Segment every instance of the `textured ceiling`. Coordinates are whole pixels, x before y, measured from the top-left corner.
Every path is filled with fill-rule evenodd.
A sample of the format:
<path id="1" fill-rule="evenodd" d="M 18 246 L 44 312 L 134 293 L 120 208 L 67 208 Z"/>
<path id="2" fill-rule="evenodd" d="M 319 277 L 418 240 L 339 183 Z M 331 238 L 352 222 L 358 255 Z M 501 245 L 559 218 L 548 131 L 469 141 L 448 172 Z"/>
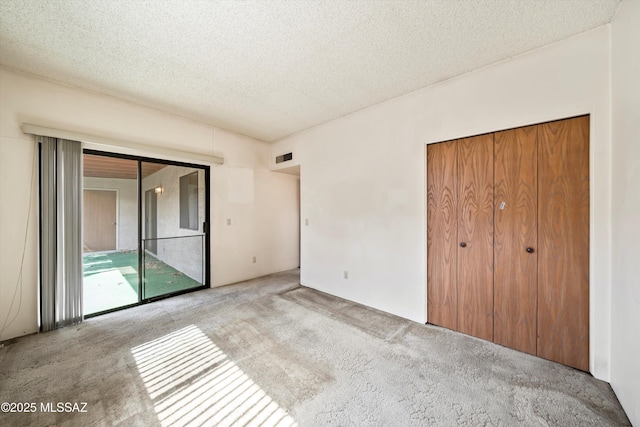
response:
<path id="1" fill-rule="evenodd" d="M 0 61 L 3 66 L 121 98 L 268 141 L 272 141 L 391 98 L 574 35 L 609 22 L 620 0 L 405 0 L 345 1 L 277 0 L 253 1 L 139 0 L 0 0 Z"/>

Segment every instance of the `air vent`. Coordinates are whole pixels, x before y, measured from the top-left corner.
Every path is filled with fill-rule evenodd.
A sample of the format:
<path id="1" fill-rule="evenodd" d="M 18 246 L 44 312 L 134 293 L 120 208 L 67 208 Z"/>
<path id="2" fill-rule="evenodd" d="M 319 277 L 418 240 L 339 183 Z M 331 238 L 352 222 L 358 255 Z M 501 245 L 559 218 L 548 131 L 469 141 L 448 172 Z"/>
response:
<path id="1" fill-rule="evenodd" d="M 287 153 L 276 157 L 276 164 L 291 160 L 293 159 L 292 153 Z"/>

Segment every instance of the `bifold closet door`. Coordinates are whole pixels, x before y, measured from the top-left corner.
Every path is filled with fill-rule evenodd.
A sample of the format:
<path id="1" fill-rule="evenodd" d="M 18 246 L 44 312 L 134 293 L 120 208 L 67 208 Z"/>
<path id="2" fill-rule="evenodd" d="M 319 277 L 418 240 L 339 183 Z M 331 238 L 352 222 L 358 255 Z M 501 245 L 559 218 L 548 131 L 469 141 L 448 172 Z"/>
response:
<path id="1" fill-rule="evenodd" d="M 458 226 L 457 269 L 458 331 L 487 340 L 493 340 L 493 181 L 494 161 L 493 157 L 494 135 L 488 134 L 459 140 L 457 145 L 458 171 Z"/>
<path id="2" fill-rule="evenodd" d="M 589 369 L 589 116 L 575 118 L 538 125 L 538 239 L 539 243 L 538 260 L 538 333 L 537 348 L 538 356 L 586 371 Z"/>
<path id="3" fill-rule="evenodd" d="M 457 145 L 455 140 L 443 143 L 427 145 L 427 256 L 427 300 L 428 322 L 448 328 L 457 330 L 457 292 L 456 288 L 457 248 Z"/>
<path id="4" fill-rule="evenodd" d="M 494 342 L 512 348 L 535 355 L 536 351 L 537 313 L 537 154 L 536 146 L 537 125 L 495 133 L 495 141 L 494 244 Z"/>

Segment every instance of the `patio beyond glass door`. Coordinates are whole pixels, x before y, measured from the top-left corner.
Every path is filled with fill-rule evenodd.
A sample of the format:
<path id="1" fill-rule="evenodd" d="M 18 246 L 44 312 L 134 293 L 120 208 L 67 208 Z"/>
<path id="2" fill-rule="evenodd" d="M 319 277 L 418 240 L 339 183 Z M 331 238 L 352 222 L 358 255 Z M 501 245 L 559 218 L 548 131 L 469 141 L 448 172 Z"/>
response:
<path id="1" fill-rule="evenodd" d="M 83 151 L 83 271 L 83 315 L 89 317 L 140 304 L 148 301 L 207 287 L 209 278 L 207 221 L 209 216 L 209 168 L 205 166 L 88 150 Z"/>
<path id="2" fill-rule="evenodd" d="M 145 197 L 143 205 L 142 219 L 144 224 L 144 234 L 142 240 L 142 299 L 151 299 L 205 286 L 205 260 L 206 236 L 204 227 L 206 222 L 206 196 L 205 169 L 165 164 L 160 170 L 156 162 L 141 162 L 142 175 L 141 190 Z"/>

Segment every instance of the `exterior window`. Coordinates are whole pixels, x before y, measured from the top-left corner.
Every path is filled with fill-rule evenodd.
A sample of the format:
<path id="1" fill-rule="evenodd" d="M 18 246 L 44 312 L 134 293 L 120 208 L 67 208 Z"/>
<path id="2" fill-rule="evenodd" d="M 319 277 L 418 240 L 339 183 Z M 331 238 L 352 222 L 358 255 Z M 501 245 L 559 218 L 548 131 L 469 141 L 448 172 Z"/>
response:
<path id="1" fill-rule="evenodd" d="M 194 230 L 198 230 L 198 172 L 194 172 L 187 175 L 180 177 L 180 228 Z"/>

